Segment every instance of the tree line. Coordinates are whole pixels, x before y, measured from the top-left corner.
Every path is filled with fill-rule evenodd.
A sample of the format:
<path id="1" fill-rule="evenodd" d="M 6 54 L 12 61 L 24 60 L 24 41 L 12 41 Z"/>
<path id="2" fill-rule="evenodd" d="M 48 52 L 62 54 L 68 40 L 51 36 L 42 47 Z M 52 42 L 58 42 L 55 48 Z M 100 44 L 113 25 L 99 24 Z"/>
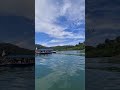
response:
<path id="1" fill-rule="evenodd" d="M 109 40 L 111 39 L 106 39 L 104 43 L 100 44 L 99 44 L 96 46 L 95 47 L 91 46 L 87 46 L 85 47 L 86 49 L 86 57 L 109 57 L 116 56 L 120 55 L 120 36 L 118 37 L 114 38 L 116 39 Z"/>

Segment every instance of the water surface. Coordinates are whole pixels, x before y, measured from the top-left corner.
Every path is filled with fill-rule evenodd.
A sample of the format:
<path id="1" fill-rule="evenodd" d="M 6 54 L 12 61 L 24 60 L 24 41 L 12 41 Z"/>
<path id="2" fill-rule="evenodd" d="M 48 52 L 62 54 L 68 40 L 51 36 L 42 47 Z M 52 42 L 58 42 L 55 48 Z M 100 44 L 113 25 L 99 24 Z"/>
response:
<path id="1" fill-rule="evenodd" d="M 34 90 L 35 86 L 35 81 L 34 83 L 35 77 L 35 73 L 34 75 L 35 71 L 34 73 L 35 69 L 34 71 L 34 66 L 26 66 L 24 67 L 0 67 L 0 90 Z"/>
<path id="2" fill-rule="evenodd" d="M 35 71 L 36 69 L 35 73 L 36 75 L 35 84 L 36 90 L 85 90 L 85 83 L 84 85 L 85 81 L 85 71 L 84 66 L 85 61 L 83 60 L 85 60 L 84 53 L 83 53 L 80 51 L 63 51 L 59 52 L 55 53 L 57 54 L 41 55 L 36 55 L 36 66 Z"/>
<path id="3" fill-rule="evenodd" d="M 86 80 L 86 90 L 119 90 L 120 88 L 120 62 L 119 64 L 120 60 L 119 62 L 120 59 L 115 57 L 100 57 L 96 58 L 86 58 L 86 78 L 85 76 Z"/>

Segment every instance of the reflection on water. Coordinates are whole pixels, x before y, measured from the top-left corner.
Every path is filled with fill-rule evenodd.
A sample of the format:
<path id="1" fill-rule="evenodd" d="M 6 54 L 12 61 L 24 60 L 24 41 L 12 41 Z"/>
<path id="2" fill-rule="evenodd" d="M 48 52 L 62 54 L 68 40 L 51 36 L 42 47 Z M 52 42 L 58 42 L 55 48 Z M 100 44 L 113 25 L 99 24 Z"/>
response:
<path id="1" fill-rule="evenodd" d="M 62 90 L 60 89 L 65 90 L 84 90 L 84 81 L 85 83 L 84 78 L 85 77 L 84 70 L 84 63 L 85 57 L 82 55 L 80 55 L 80 51 L 61 51 L 63 52 L 59 52 L 55 54 L 45 55 L 40 55 L 36 56 L 36 85 L 35 83 L 36 87 L 36 90 Z"/>
<path id="2" fill-rule="evenodd" d="M 34 68 L 33 66 L 30 66 L 26 67 L 0 67 L 0 90 L 34 90 L 35 86 L 34 81 L 35 80 L 34 77 Z"/>

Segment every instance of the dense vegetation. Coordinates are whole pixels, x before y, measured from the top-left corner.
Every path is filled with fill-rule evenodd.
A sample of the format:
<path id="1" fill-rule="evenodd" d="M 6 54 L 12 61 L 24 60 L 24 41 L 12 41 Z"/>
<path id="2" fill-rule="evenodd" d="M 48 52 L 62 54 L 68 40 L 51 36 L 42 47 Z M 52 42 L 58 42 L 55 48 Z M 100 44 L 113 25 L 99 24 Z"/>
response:
<path id="1" fill-rule="evenodd" d="M 83 50 L 85 47 L 84 43 L 79 43 L 79 44 L 72 46 L 74 45 L 70 45 L 60 46 L 50 47 L 53 48 L 55 50 L 63 51 L 66 50 Z"/>
<path id="2" fill-rule="evenodd" d="M 34 55 L 34 50 L 30 50 L 23 48 L 17 46 L 9 43 L 0 43 L 0 57 L 2 55 L 3 51 L 4 51 L 6 55 Z"/>
<path id="3" fill-rule="evenodd" d="M 116 56 L 120 55 L 120 37 L 115 38 L 117 39 L 112 40 L 106 39 L 104 43 L 102 44 L 100 44 L 95 47 L 90 46 L 86 46 L 86 57 L 109 57 L 114 56 L 118 55 Z"/>
<path id="4" fill-rule="evenodd" d="M 85 47 L 84 43 L 80 43 L 73 46 L 74 45 L 71 45 L 60 46 L 48 47 L 50 48 L 56 50 L 60 51 L 71 50 L 83 50 Z M 44 46 L 36 44 L 36 47 L 39 48 L 48 48 Z"/>

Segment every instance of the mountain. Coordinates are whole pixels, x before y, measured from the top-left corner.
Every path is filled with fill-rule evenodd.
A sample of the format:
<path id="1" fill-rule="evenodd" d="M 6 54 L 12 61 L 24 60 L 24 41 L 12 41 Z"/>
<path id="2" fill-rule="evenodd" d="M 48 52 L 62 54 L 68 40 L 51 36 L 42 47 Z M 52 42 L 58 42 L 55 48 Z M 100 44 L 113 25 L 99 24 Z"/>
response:
<path id="1" fill-rule="evenodd" d="M 0 57 L 2 55 L 3 51 L 4 51 L 6 55 L 34 55 L 34 50 L 31 50 L 23 48 L 20 47 L 9 43 L 0 43 Z"/>

